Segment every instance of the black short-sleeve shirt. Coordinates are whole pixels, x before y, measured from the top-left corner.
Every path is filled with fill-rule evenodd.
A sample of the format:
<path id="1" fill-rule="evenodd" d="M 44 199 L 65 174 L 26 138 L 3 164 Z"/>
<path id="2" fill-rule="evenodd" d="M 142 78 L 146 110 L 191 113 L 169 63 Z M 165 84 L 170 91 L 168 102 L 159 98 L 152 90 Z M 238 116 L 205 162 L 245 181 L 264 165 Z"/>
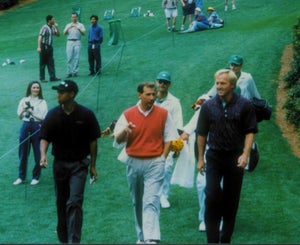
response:
<path id="1" fill-rule="evenodd" d="M 44 139 L 52 143 L 52 153 L 56 160 L 71 161 L 78 161 L 87 157 L 90 153 L 90 143 L 100 137 L 101 132 L 99 124 L 93 112 L 89 109 L 76 103 L 74 110 L 69 116 L 61 109 L 61 106 L 57 106 L 48 112 L 42 124 L 41 131 L 41 139 Z"/>
<path id="2" fill-rule="evenodd" d="M 208 140 L 207 143 L 210 149 L 222 151 L 229 151 L 242 150 L 244 146 L 245 135 L 249 133 L 257 133 L 258 131 L 254 108 L 249 100 L 241 96 L 234 94 L 232 100 L 228 103 L 224 105 L 218 95 L 209 100 L 205 101 L 202 105 L 198 120 L 196 132 L 202 136 L 208 136 Z"/>

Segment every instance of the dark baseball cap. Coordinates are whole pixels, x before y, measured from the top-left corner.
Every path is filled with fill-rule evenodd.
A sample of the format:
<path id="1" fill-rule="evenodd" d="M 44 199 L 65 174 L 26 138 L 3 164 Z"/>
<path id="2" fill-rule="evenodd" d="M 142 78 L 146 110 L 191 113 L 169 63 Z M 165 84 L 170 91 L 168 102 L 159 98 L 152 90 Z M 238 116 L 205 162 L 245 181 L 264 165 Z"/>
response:
<path id="1" fill-rule="evenodd" d="M 55 90 L 59 91 L 60 92 L 74 92 L 76 95 L 78 92 L 78 87 L 76 83 L 74 81 L 70 80 L 65 80 L 61 82 L 60 83 L 60 84 L 56 86 L 52 86 L 52 89 Z"/>

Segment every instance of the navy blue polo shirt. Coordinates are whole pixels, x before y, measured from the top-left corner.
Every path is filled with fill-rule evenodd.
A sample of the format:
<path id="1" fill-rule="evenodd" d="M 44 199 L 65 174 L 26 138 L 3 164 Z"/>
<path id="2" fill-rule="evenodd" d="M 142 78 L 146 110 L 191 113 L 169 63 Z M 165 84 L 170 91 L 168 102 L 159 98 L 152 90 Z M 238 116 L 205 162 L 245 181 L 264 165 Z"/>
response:
<path id="1" fill-rule="evenodd" d="M 245 135 L 249 133 L 257 133 L 258 131 L 255 112 L 251 102 L 247 99 L 241 96 L 234 94 L 232 99 L 228 104 L 223 104 L 219 96 L 217 95 L 211 99 L 204 102 L 201 107 L 197 125 L 196 133 L 204 137 L 208 136 L 207 144 L 211 150 L 226 151 L 242 151 L 244 146 Z"/>
<path id="2" fill-rule="evenodd" d="M 52 143 L 52 153 L 56 160 L 69 161 L 78 161 L 87 157 L 90 153 L 90 142 L 91 142 L 100 137 L 101 132 L 99 124 L 93 112 L 89 109 L 76 103 L 74 110 L 69 116 L 61 109 L 61 106 L 57 106 L 48 112 L 42 124 L 41 131 L 41 139 L 45 139 L 50 143 Z"/>

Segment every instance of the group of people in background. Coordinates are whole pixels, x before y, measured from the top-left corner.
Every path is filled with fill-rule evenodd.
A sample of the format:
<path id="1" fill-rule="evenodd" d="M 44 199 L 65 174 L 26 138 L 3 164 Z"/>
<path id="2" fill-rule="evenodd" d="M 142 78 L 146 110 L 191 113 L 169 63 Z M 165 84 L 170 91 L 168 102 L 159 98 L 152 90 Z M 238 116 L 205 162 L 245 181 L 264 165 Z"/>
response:
<path id="1" fill-rule="evenodd" d="M 224 21 L 219 15 L 213 7 L 211 6 L 207 8 L 207 14 L 204 13 L 203 8 L 204 0 L 180 0 L 182 8 L 182 20 L 179 34 L 180 33 L 187 33 L 209 29 L 220 28 L 224 26 Z M 176 24 L 178 15 L 179 0 L 162 0 L 162 7 L 164 11 L 166 19 L 166 23 L 168 32 L 177 32 Z M 229 10 L 228 9 L 228 0 L 225 0 L 225 11 Z M 236 8 L 234 0 L 232 0 L 232 10 L 235 10 Z M 188 27 L 186 28 L 185 24 L 188 19 Z"/>
<path id="2" fill-rule="evenodd" d="M 54 16 L 50 15 L 46 15 L 46 23 L 40 30 L 38 38 L 38 46 L 37 50 L 39 54 L 39 77 L 41 82 L 48 82 L 45 78 L 45 69 L 47 66 L 49 77 L 51 82 L 60 81 L 61 79 L 56 76 L 55 65 L 53 54 L 53 41 L 55 36 L 59 37 L 60 35 L 59 27 L 55 20 Z M 74 11 L 71 15 L 71 23 L 66 25 L 63 32 L 67 37 L 66 49 L 67 63 L 67 70 L 66 78 L 76 77 L 78 76 L 81 47 L 81 36 L 85 35 L 85 28 L 83 24 L 78 21 L 78 13 Z M 101 74 L 101 69 L 102 65 L 101 60 L 101 44 L 103 41 L 103 28 L 98 23 L 98 15 L 91 15 L 90 20 L 91 24 L 88 30 L 88 56 L 90 76 L 99 75 Z"/>

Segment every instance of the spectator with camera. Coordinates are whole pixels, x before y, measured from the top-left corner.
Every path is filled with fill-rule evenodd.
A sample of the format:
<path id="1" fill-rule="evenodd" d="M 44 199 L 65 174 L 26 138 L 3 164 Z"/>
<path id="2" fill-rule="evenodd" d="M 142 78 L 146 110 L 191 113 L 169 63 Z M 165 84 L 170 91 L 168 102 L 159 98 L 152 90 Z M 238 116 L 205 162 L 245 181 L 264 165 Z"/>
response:
<path id="1" fill-rule="evenodd" d="M 19 141 L 19 176 L 17 180 L 13 182 L 13 185 L 18 185 L 24 182 L 26 179 L 28 160 L 31 145 L 33 150 L 35 163 L 32 173 L 32 178 L 31 185 L 35 185 L 39 183 L 41 173 L 40 160 L 40 151 L 39 147 L 40 139 L 40 129 L 42 120 L 44 119 L 48 111 L 48 107 L 46 102 L 43 98 L 42 88 L 40 83 L 37 81 L 31 81 L 28 85 L 25 97 L 21 99 L 18 106 L 17 113 L 19 117 L 23 122 L 22 126 L 20 130 Z"/>

